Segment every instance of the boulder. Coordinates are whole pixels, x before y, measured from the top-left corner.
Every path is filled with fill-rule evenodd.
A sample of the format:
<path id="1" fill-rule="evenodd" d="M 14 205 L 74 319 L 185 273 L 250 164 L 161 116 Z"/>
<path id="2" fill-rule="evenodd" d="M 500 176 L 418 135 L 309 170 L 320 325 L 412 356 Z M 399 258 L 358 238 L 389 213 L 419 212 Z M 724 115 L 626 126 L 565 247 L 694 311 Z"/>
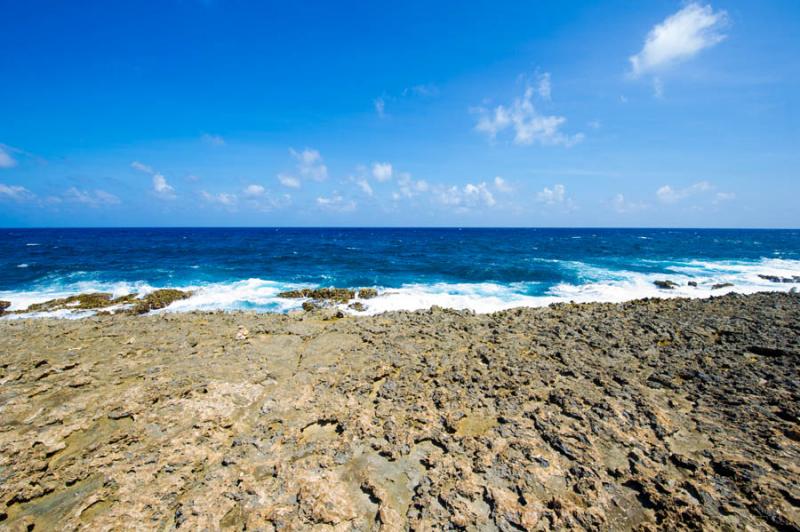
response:
<path id="1" fill-rule="evenodd" d="M 366 306 L 363 303 L 359 302 L 354 302 L 350 304 L 347 307 L 358 312 L 362 312 L 366 310 Z"/>
<path id="2" fill-rule="evenodd" d="M 689 281 L 687 284 L 688 286 L 693 287 L 697 287 L 698 285 L 699 284 L 695 281 Z"/>
<path id="3" fill-rule="evenodd" d="M 3 300 L 0 300 L 0 315 L 1 315 L 11 306 L 11 302 Z"/>

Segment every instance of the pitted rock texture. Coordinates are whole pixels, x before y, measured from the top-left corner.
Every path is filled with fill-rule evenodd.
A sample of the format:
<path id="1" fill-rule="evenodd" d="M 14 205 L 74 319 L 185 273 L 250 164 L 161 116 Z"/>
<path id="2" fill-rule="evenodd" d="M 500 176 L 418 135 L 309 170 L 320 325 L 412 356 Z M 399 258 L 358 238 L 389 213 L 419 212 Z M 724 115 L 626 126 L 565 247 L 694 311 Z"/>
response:
<path id="1" fill-rule="evenodd" d="M 485 315 L 437 309 L 362 317 L 204 313 L 93 317 L 82 320 L 0 321 L 0 529 L 34 529 L 439 530 L 658 529 L 797 530 L 800 525 L 800 296 L 774 293 L 695 300 L 645 300 L 621 304 L 559 305 L 544 309 L 520 309 Z"/>

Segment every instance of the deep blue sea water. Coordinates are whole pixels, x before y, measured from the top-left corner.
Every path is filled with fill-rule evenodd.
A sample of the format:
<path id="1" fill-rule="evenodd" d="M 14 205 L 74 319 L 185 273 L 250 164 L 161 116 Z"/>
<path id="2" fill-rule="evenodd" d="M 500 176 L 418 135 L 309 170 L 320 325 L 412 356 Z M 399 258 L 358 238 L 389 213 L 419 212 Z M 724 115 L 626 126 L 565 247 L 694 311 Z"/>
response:
<path id="1" fill-rule="evenodd" d="M 409 229 L 166 228 L 155 229 L 0 229 L 0 299 L 12 301 L 12 309 L 24 308 L 31 303 L 75 293 L 102 290 L 120 295 L 163 287 L 189 288 L 196 292 L 191 299 L 177 303 L 169 310 L 214 309 L 249 309 L 286 312 L 300 303 L 275 297 L 280 290 L 302 286 L 378 287 L 384 295 L 368 302 L 368 314 L 395 309 L 427 308 L 432 304 L 487 312 L 521 305 L 536 306 L 558 301 L 617 301 L 650 296 L 684 296 L 701 297 L 733 291 L 789 290 L 798 283 L 773 283 L 758 275 L 800 276 L 800 230 L 587 229 Z M 670 279 L 682 285 L 674 291 L 660 290 L 651 283 L 658 279 Z M 734 288 L 712 290 L 712 284 L 733 282 Z M 698 282 L 698 287 L 687 286 L 689 280 Z"/>

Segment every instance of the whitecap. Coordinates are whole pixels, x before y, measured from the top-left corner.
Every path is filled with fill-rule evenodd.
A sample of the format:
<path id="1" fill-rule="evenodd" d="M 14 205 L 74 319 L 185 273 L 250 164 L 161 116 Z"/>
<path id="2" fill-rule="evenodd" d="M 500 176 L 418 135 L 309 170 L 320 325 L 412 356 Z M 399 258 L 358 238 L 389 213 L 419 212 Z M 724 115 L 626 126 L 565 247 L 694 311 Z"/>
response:
<path id="1" fill-rule="evenodd" d="M 18 268 L 28 268 L 29 266 L 30 265 L 26 263 L 22 263 L 15 266 Z"/>

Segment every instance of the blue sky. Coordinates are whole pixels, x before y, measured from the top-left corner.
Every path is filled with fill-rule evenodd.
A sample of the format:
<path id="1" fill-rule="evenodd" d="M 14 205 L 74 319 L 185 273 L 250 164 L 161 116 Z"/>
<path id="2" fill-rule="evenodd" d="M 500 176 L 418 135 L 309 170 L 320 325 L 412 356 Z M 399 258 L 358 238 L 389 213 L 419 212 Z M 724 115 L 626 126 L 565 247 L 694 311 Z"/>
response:
<path id="1" fill-rule="evenodd" d="M 622 226 L 799 227 L 800 182 L 800 38 L 800 4 L 794 1 L 633 2 L 406 2 L 394 5 L 375 2 L 250 2 L 227 0 L 164 0 L 157 2 L 0 2 L 0 226 L 319 226 Z"/>

